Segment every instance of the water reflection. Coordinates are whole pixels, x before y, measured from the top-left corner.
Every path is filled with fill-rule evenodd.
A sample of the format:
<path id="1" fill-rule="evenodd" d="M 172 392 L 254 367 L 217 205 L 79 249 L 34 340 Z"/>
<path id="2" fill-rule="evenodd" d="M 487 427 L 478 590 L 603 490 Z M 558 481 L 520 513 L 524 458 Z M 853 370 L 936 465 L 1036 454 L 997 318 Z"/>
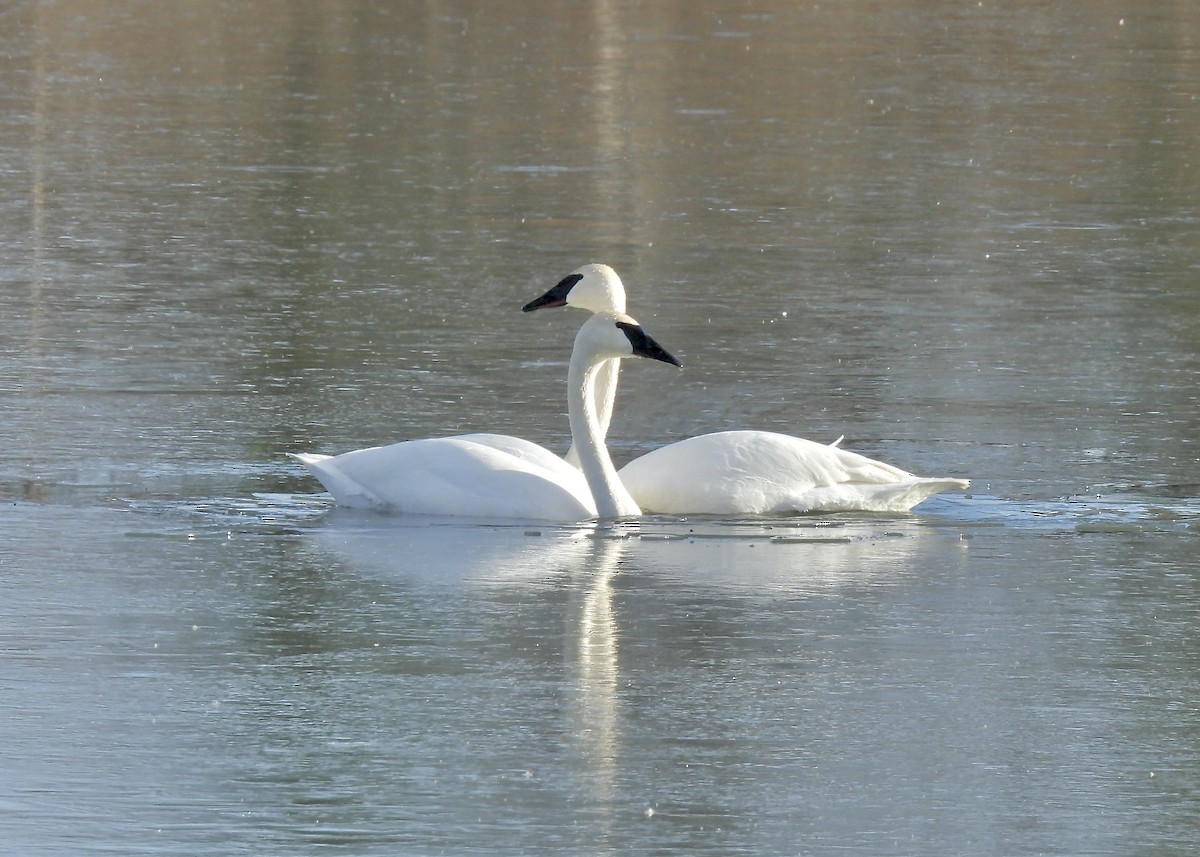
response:
<path id="1" fill-rule="evenodd" d="M 530 527 L 522 523 L 464 522 L 460 519 L 435 519 L 419 516 L 392 516 L 339 508 L 332 509 L 322 526 L 309 530 L 306 537 L 359 573 L 398 582 L 434 586 L 502 587 L 559 585 L 572 569 L 579 566 L 590 545 L 590 527 Z"/>
<path id="2" fill-rule="evenodd" d="M 606 822 L 611 822 L 617 805 L 618 769 L 625 748 L 620 722 L 621 714 L 618 696 L 621 682 L 618 645 L 620 622 L 614 602 L 613 580 L 624 552 L 630 543 L 627 537 L 603 536 L 590 540 L 590 552 L 574 575 L 576 585 L 567 605 L 568 634 L 574 631 L 574 680 L 566 706 L 566 722 L 569 745 L 575 757 L 571 767 L 580 785 L 581 797 L 599 829 L 602 841 L 607 841 Z"/>
<path id="3" fill-rule="evenodd" d="M 466 586 L 512 592 L 511 587 L 564 588 L 591 594 L 581 600 L 579 623 L 586 627 L 605 614 L 618 564 L 665 582 L 685 584 L 691 589 L 741 592 L 766 597 L 834 594 L 841 588 L 885 584 L 892 573 L 918 565 L 920 553 L 943 554 L 949 544 L 968 549 L 962 533 L 971 529 L 974 520 L 961 521 L 953 503 L 939 504 L 944 516 L 903 516 L 892 518 L 849 515 L 827 517 L 736 521 L 653 518 L 612 526 L 530 526 L 389 516 L 332 507 L 319 525 L 306 527 L 306 537 L 360 573 L 421 586 Z M 1012 515 L 1022 514 L 1006 503 Z"/>

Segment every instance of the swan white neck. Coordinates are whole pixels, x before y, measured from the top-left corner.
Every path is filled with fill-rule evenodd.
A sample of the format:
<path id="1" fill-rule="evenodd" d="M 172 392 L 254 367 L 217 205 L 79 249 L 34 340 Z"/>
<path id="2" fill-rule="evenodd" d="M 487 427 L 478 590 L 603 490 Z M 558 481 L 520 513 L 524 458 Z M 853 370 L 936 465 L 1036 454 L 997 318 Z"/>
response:
<path id="1" fill-rule="evenodd" d="M 638 517 L 642 512 L 619 479 L 604 442 L 604 435 L 607 425 L 601 426 L 596 410 L 595 396 L 596 378 L 601 369 L 610 363 L 619 365 L 619 359 L 595 361 L 580 355 L 577 349 L 571 360 L 568 371 L 569 417 L 572 436 L 572 450 L 579 460 L 579 465 L 591 490 L 600 518 Z M 608 403 L 608 415 L 611 415 L 611 397 Z"/>
<path id="2" fill-rule="evenodd" d="M 593 263 L 581 267 L 572 273 L 582 277 L 571 289 L 566 299 L 567 304 L 594 313 L 611 313 L 624 314 L 626 310 L 626 295 L 622 281 L 613 269 L 606 265 Z M 621 359 L 612 358 L 605 361 L 597 372 L 593 384 L 597 424 L 601 443 L 606 439 L 613 413 Z M 573 444 L 565 457 L 569 464 L 582 468 L 577 449 Z"/>
<path id="3" fill-rule="evenodd" d="M 592 400 L 595 405 L 595 415 L 598 431 L 598 439 L 602 445 L 606 438 L 610 425 L 614 407 L 621 362 L 620 358 L 610 358 L 603 361 L 596 369 L 592 383 Z M 573 443 L 565 457 L 568 463 L 582 470 L 579 455 Z"/>

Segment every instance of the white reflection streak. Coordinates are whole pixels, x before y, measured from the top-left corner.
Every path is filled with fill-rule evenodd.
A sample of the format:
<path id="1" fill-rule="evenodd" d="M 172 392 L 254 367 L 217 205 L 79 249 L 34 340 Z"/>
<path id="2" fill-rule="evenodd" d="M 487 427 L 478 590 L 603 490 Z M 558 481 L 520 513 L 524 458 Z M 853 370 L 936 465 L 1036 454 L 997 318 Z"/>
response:
<path id="1" fill-rule="evenodd" d="M 599 0 L 593 7 L 593 31 L 597 46 L 597 52 L 593 90 L 598 111 L 595 131 L 605 158 L 619 157 L 624 150 L 620 83 L 625 60 L 620 26 L 613 3 L 606 0 Z"/>
<path id="2" fill-rule="evenodd" d="M 592 6 L 591 26 L 593 41 L 593 69 L 590 83 L 591 135 L 595 145 L 594 162 L 605 166 L 626 163 L 629 147 L 628 101 L 624 84 L 628 77 L 626 47 L 628 41 L 616 3 L 611 0 L 597 0 Z M 621 224 L 642 222 L 642 217 L 631 217 L 628 207 L 636 202 L 627 192 L 613 193 L 611 179 L 602 178 L 607 170 L 600 170 L 596 175 L 594 206 L 610 207 L 612 211 L 603 215 L 610 223 Z M 629 226 L 621 226 L 622 231 L 628 231 Z"/>
<path id="3" fill-rule="evenodd" d="M 586 767 L 584 782 L 589 786 L 591 803 L 600 806 L 610 805 L 615 796 L 615 778 L 620 732 L 617 695 L 619 679 L 618 656 L 618 631 L 613 602 L 612 580 L 625 545 L 625 539 L 596 537 L 589 565 L 584 570 L 586 577 L 578 625 L 578 665 L 573 734 L 578 742 L 579 753 Z"/>

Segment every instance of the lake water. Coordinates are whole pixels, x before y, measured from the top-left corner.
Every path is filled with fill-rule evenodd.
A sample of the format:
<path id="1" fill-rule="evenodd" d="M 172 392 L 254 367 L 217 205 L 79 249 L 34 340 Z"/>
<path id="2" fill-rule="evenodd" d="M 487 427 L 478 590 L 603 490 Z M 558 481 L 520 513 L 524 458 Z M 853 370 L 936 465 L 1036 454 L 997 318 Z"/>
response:
<path id="1" fill-rule="evenodd" d="M 525 854 L 1184 855 L 1200 837 L 1200 20 L 1188 4 L 592 2 L 232 4 L 30 2 L 0 9 L 0 647 L 0 852 L 7 854 Z M 287 451 L 335 452 L 413 437 L 490 429 L 566 450 L 565 367 L 579 312 L 520 313 L 519 307 L 589 260 L 613 264 L 629 289 L 631 310 L 686 366 L 627 365 L 609 445 L 617 461 L 695 433 L 745 426 L 831 440 L 922 474 L 971 477 L 971 492 L 941 495 L 901 517 L 842 515 L 756 520 L 650 519 L 609 528 L 391 518 L 336 509 Z"/>

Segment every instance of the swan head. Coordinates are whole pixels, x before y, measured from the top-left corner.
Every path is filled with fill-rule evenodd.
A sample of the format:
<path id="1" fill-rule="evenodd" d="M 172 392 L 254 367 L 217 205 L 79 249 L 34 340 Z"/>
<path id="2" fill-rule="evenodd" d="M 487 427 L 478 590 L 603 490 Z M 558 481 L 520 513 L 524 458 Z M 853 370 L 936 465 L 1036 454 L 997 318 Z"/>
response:
<path id="1" fill-rule="evenodd" d="M 594 314 L 581 328 L 576 338 L 575 346 L 577 351 L 588 355 L 590 359 L 598 361 L 611 358 L 642 357 L 660 361 L 682 368 L 682 363 L 659 344 L 635 319 L 621 312 L 603 311 Z"/>
<path id="2" fill-rule="evenodd" d="M 626 294 L 621 280 L 612 268 L 603 264 L 594 263 L 582 266 L 564 278 L 545 294 L 523 306 L 523 312 L 530 312 L 540 308 L 570 306 L 593 312 L 611 312 L 624 313 L 626 304 Z"/>

